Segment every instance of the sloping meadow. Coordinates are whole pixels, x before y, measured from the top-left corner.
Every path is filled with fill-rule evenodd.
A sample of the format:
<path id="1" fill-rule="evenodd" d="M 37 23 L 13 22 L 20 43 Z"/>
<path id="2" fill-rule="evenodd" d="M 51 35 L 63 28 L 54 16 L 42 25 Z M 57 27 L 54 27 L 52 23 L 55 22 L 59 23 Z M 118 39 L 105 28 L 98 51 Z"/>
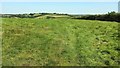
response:
<path id="1" fill-rule="evenodd" d="M 89 20 L 82 20 L 59 18 L 61 19 L 42 19 L 22 18 L 3 18 L 3 25 L 2 53 L 3 66 L 107 66 L 105 65 L 111 66 L 115 66 L 120 64 L 119 57 L 119 52 L 120 50 L 118 46 L 118 23 L 116 22 L 95 21 Z"/>

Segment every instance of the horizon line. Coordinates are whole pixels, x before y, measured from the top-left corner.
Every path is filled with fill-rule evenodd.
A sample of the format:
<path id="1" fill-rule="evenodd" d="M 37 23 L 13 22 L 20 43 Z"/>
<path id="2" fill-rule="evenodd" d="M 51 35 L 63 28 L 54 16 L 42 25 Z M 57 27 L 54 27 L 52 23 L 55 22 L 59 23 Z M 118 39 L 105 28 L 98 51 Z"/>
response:
<path id="1" fill-rule="evenodd" d="M 89 14 L 107 14 L 109 12 L 103 13 L 64 13 L 52 12 L 30 12 L 26 13 L 0 13 L 1 14 L 27 14 L 34 13 L 32 14 L 37 13 L 35 14 L 40 13 L 46 13 L 50 14 L 48 13 L 53 14 L 54 13 L 58 14 L 62 14 L 75 15 L 82 15 L 86 14 L 84 15 Z M 114 12 L 118 13 L 119 12 L 113 11 L 110 12 Z"/>

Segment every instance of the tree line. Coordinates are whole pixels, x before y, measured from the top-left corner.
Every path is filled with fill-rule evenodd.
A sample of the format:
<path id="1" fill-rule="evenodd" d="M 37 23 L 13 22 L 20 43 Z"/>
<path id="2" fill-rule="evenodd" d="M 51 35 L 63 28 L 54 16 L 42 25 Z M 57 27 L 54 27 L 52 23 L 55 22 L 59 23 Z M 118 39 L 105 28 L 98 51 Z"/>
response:
<path id="1" fill-rule="evenodd" d="M 16 18 L 14 17 L 21 18 L 34 18 L 46 15 L 69 15 L 67 14 L 54 13 L 31 13 L 29 14 L 0 14 L 0 17 L 5 18 Z"/>
<path id="2" fill-rule="evenodd" d="M 120 13 L 112 12 L 108 12 L 107 14 L 95 15 L 85 15 L 75 18 L 76 19 L 80 19 L 91 20 L 95 20 L 108 21 L 113 21 L 120 22 Z"/>
<path id="3" fill-rule="evenodd" d="M 45 15 L 67 15 L 71 18 L 76 19 L 80 19 L 91 20 L 95 20 L 108 21 L 113 21 L 120 22 L 120 13 L 117 13 L 113 11 L 114 12 L 109 12 L 106 14 L 92 15 L 72 15 L 66 14 L 52 13 L 37 13 L 23 14 L 6 14 L 0 15 L 1 16 L 4 18 L 11 18 L 15 17 L 20 18 L 34 18 L 39 17 Z"/>

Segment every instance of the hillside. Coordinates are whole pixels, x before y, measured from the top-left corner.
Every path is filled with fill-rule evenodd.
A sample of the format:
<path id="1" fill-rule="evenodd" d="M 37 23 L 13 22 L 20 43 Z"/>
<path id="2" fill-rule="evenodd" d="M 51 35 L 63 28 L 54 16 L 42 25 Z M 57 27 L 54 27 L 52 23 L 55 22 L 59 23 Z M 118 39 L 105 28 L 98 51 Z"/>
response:
<path id="1" fill-rule="evenodd" d="M 71 16 L 72 15 L 65 14 L 51 13 L 31 13 L 29 14 L 0 14 L 0 17 L 5 18 L 70 18 Z"/>
<path id="2" fill-rule="evenodd" d="M 114 22 L 97 21 L 87 20 L 81 20 L 64 18 L 54 19 L 42 19 L 34 18 L 36 19 L 28 18 L 3 18 L 3 30 L 4 30 L 2 34 L 3 34 L 3 39 L 2 44 L 3 42 L 2 50 L 3 54 L 2 56 L 3 62 L 2 60 L 3 66 L 12 66 L 16 65 L 23 66 L 46 66 L 44 65 L 51 66 L 98 66 L 107 66 L 105 65 L 112 66 L 119 65 L 120 63 L 118 56 L 119 55 L 118 40 L 118 24 L 120 23 Z"/>
<path id="3" fill-rule="evenodd" d="M 65 18 L 78 19 L 90 20 L 94 20 L 107 21 L 116 22 L 120 22 L 120 13 L 117 13 L 113 11 L 114 12 L 109 12 L 106 14 L 76 14 L 78 15 L 74 14 L 66 14 L 52 13 L 37 13 L 23 14 L 0 14 L 0 17 L 5 18 L 36 18 L 47 19 L 60 18 Z"/>

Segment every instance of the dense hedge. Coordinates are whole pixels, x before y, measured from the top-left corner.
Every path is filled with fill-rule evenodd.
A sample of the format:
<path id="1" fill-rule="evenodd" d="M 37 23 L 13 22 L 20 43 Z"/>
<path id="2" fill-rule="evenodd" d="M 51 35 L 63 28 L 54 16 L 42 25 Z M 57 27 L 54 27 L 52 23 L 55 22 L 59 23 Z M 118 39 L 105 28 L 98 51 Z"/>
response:
<path id="1" fill-rule="evenodd" d="M 110 12 L 111 13 L 100 15 L 86 15 L 76 18 L 78 19 L 82 19 L 91 20 L 95 20 L 108 21 L 113 21 L 120 22 L 120 13 Z"/>

